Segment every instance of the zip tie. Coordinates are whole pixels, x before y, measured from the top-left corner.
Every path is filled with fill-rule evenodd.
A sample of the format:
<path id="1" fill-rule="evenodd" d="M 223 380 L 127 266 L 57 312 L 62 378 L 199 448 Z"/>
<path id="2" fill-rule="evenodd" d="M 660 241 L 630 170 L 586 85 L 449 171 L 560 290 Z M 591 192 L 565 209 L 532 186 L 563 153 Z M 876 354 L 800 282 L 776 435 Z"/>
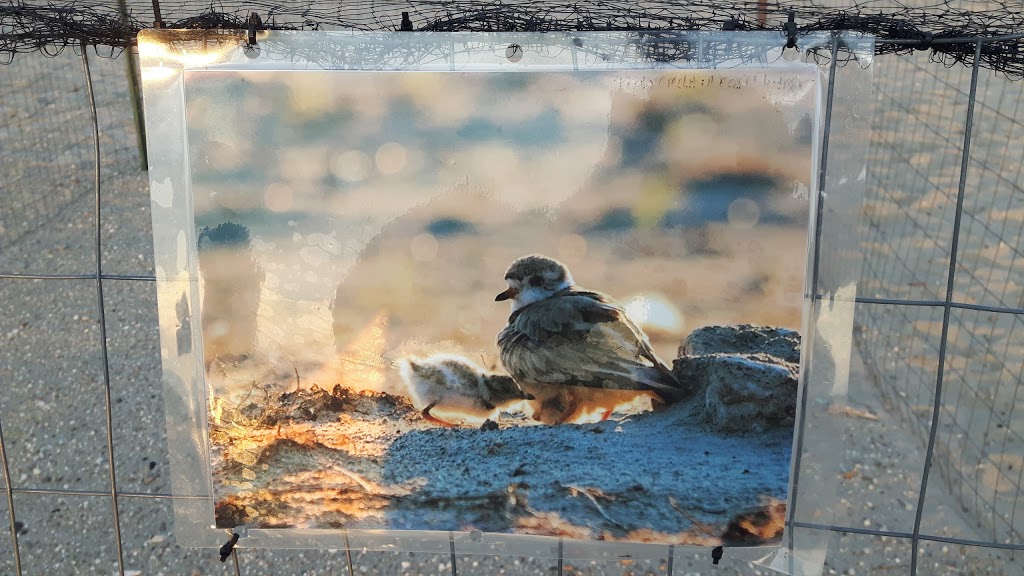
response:
<path id="1" fill-rule="evenodd" d="M 933 33 L 929 31 L 923 33 L 923 37 L 920 42 L 915 48 L 917 50 L 928 50 L 931 48 L 934 37 Z"/>
<path id="2" fill-rule="evenodd" d="M 797 32 L 797 28 L 795 20 L 795 12 L 790 11 L 788 15 L 788 21 L 782 26 L 787 35 L 787 41 L 786 48 L 796 48 Z"/>
<path id="3" fill-rule="evenodd" d="M 236 544 L 240 537 L 238 533 L 233 533 L 231 539 L 219 549 L 220 559 L 221 563 L 226 562 L 226 559 L 232 554 L 235 543 Z"/>
<path id="4" fill-rule="evenodd" d="M 251 48 L 257 46 L 256 34 L 257 30 L 261 29 L 263 25 L 261 18 L 256 12 L 252 12 L 248 18 L 247 39 L 247 46 Z"/>

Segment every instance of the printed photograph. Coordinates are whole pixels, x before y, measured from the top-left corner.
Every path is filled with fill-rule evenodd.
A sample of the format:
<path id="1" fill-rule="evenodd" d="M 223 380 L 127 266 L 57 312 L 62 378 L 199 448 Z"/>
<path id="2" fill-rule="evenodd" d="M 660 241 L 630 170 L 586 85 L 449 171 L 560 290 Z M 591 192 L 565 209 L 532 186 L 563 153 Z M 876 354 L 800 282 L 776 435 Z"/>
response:
<path id="1" fill-rule="evenodd" d="M 817 143 L 819 88 L 814 70 L 769 67 L 722 70 L 622 70 L 543 72 L 186 71 L 185 76 L 188 153 L 198 266 L 203 366 L 209 398 L 209 445 L 217 527 L 472 531 L 553 536 L 570 539 L 714 546 L 752 546 L 779 543 L 785 518 L 798 394 L 814 156 Z"/>

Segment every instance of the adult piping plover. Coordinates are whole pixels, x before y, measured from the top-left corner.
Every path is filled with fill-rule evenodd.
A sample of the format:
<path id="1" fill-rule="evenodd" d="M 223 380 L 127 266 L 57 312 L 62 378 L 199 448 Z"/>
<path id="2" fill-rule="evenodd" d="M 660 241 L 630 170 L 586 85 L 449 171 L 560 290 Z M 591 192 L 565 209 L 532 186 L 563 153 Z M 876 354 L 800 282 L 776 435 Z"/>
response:
<path id="1" fill-rule="evenodd" d="M 687 396 L 687 390 L 676 379 L 669 368 L 654 353 L 646 336 L 608 296 L 576 287 L 570 272 L 561 262 L 539 255 L 530 255 L 515 260 L 504 274 L 509 288 L 498 295 L 496 301 L 511 300 L 512 314 L 497 339 L 502 364 L 522 389 L 536 397 L 528 403 L 534 411 L 533 418 L 545 423 L 554 424 L 572 420 L 583 413 L 597 409 L 603 410 L 606 419 L 619 404 L 645 394 L 664 402 L 675 402 Z"/>
<path id="2" fill-rule="evenodd" d="M 425 419 L 443 426 L 454 426 L 449 422 L 438 418 L 430 412 L 434 409 L 453 414 L 487 420 L 495 416 L 498 411 L 522 400 L 533 400 L 532 396 L 523 391 L 510 376 L 488 372 L 478 365 L 462 356 L 451 354 L 436 354 L 423 358 L 405 358 L 400 363 L 399 372 L 409 391 L 414 407 L 420 410 Z"/>

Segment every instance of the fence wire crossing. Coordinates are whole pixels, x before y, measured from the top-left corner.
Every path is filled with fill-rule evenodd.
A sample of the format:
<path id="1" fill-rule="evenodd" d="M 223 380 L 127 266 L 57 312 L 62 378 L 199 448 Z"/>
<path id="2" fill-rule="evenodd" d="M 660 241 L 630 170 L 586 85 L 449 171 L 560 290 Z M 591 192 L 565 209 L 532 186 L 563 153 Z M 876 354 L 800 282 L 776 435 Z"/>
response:
<path id="1" fill-rule="evenodd" d="M 1020 86 L 1005 75 L 983 74 L 985 46 L 1006 40 L 978 37 L 969 43 L 971 68 L 936 66 L 927 53 L 878 59 L 877 97 L 862 246 L 865 253 L 854 340 L 881 395 L 920 440 L 921 456 L 907 464 L 913 520 L 898 528 L 792 522 L 793 527 L 900 540 L 909 547 L 909 563 L 889 566 L 889 573 L 932 574 L 938 553 L 930 544 L 962 546 L 965 573 L 982 573 L 986 551 L 1023 550 L 1024 513 L 1018 514 L 1024 471 L 1024 413 L 1014 408 L 1024 377 L 1024 193 L 1024 123 L 1020 116 Z M 106 480 L 50 477 L 52 463 L 28 461 L 32 436 L 24 432 L 24 412 L 37 407 L 0 398 L 0 459 L 9 536 L 0 547 L 0 572 L 20 575 L 41 572 L 52 554 L 53 541 L 71 537 L 48 524 L 78 527 L 74 518 L 60 516 L 73 507 L 103 533 L 97 554 L 114 561 L 120 574 L 131 573 L 136 561 L 163 541 L 139 540 L 151 520 L 168 523 L 171 495 L 154 475 L 166 468 L 165 454 L 140 463 L 126 458 L 133 433 L 121 401 L 134 376 L 157 373 L 132 367 L 130 357 L 160 355 L 125 344 L 122 309 L 134 301 L 154 307 L 152 257 L 122 248 L 125 231 L 149 200 L 127 200 L 109 192 L 108 187 L 145 194 L 149 182 L 126 167 L 136 162 L 131 130 L 108 129 L 107 86 L 94 81 L 95 59 L 81 49 L 48 61 L 43 73 L 12 76 L 29 80 L 0 83 L 0 96 L 51 98 L 31 105 L 61 113 L 33 115 L 32 121 L 0 128 L 0 172 L 4 209 L 0 216 L 0 284 L 12 303 L 47 299 L 51 289 L 91 316 L 83 336 L 72 336 L 67 316 L 53 320 L 1 310 L 11 317 L 0 325 L 0 374 L 4 387 L 24 384 L 12 362 L 28 361 L 32 353 L 12 351 L 16 333 L 40 325 L 67 328 L 66 345 L 82 341 L 80 369 L 97 398 L 73 398 L 60 426 L 72 426 L 79 407 L 91 451 L 81 466 L 97 461 L 107 474 Z M 224 568 L 240 576 L 269 562 L 355 575 L 369 557 L 359 552 L 313 554 L 235 550 Z M 939 503 L 930 489 L 941 477 L 983 539 L 946 531 L 929 519 Z M 91 237 L 84 247 L 48 247 L 32 230 L 48 226 L 67 226 L 70 233 Z M 430 556 L 431 571 L 474 574 L 473 560 L 458 554 L 454 540 L 448 553 Z M 670 548 L 666 559 L 652 564 L 651 574 L 689 573 L 684 554 Z M 188 552 L 202 566 L 218 566 L 215 550 Z M 558 575 L 577 573 L 561 556 L 549 568 Z M 989 573 L 1013 573 L 998 556 L 989 563 Z M 77 66 L 77 80 L 68 84 L 55 70 Z M 109 574 L 107 567 L 78 566 L 77 573 Z M 707 557 L 689 558 L 690 566 L 706 566 Z M 159 382 L 147 384 L 159 394 Z"/>

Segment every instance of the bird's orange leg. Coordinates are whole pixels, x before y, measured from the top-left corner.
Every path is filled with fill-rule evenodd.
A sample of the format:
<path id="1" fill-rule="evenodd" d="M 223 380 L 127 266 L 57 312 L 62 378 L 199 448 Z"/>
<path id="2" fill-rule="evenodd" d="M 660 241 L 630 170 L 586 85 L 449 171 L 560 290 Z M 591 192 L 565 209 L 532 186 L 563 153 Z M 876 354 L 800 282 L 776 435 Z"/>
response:
<path id="1" fill-rule="evenodd" d="M 580 408 L 576 394 L 569 390 L 564 390 L 560 399 L 562 403 L 561 407 L 561 415 L 555 424 L 561 424 L 574 421 L 579 416 Z"/>
<path id="2" fill-rule="evenodd" d="M 428 405 L 421 411 L 421 415 L 424 419 L 428 421 L 444 427 L 455 427 L 455 425 L 449 422 L 440 419 L 430 413 L 430 411 L 436 404 L 436 402 Z"/>

